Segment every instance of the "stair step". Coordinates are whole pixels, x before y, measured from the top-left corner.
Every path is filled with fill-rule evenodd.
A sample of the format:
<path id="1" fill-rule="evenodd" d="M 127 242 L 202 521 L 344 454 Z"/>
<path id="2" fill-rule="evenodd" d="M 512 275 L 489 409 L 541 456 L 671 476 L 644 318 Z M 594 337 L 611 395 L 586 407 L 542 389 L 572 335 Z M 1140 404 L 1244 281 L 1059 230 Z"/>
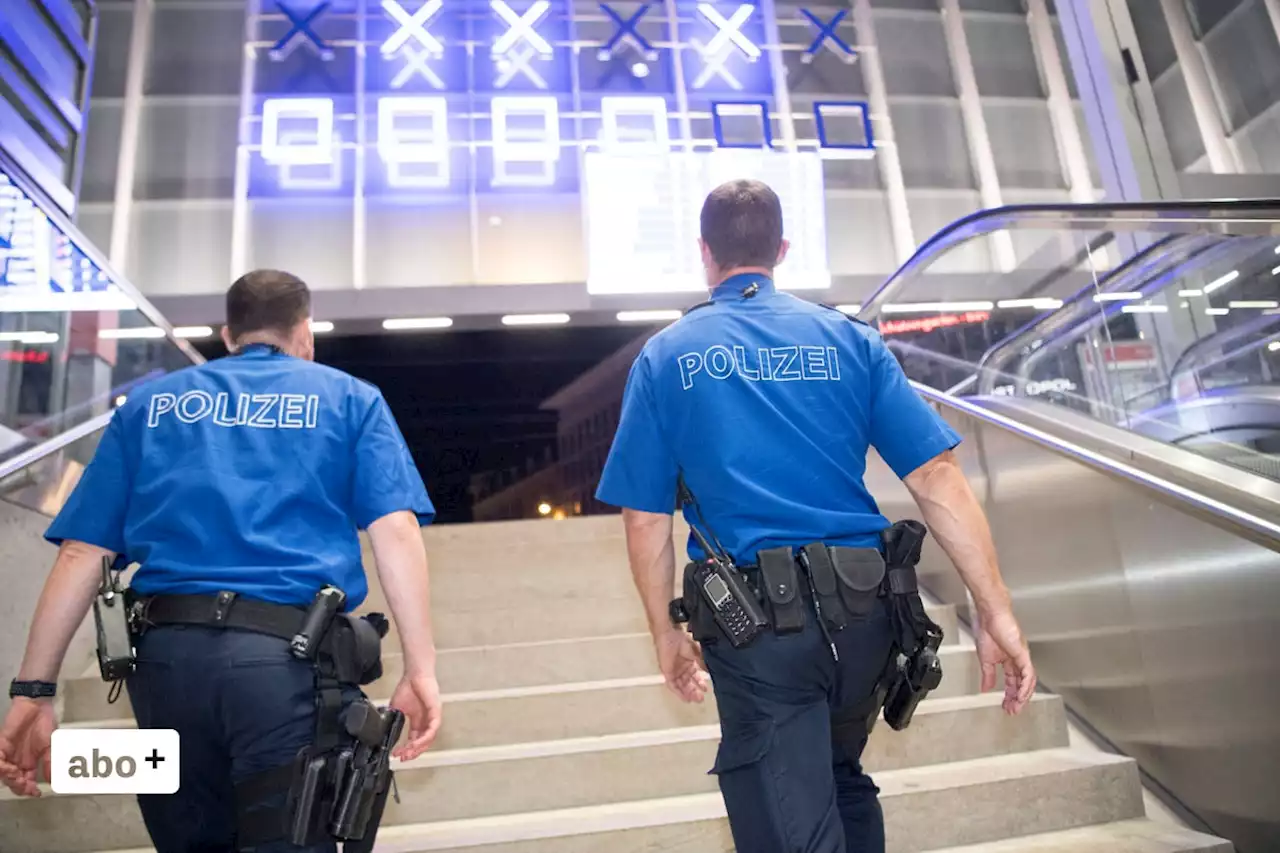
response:
<path id="1" fill-rule="evenodd" d="M 406 767 L 399 777 L 401 803 L 388 805 L 387 824 L 480 817 L 504 813 L 546 810 L 718 791 L 715 778 L 706 774 L 713 763 L 719 739 L 719 726 L 710 725 L 544 743 L 441 752 Z M 864 761 L 871 772 L 1066 746 L 1066 717 L 1059 698 L 1046 696 L 1034 702 L 1021 719 L 1008 719 L 994 697 L 941 700 L 922 710 L 908 733 L 897 733 L 882 725 L 873 733 Z M 553 787 L 542 783 L 547 779 L 558 780 Z"/>
<path id="2" fill-rule="evenodd" d="M 1102 755 L 1085 756 L 1066 750 L 1051 750 L 879 774 L 890 853 L 917 853 L 959 843 L 978 843 L 1018 834 L 1026 835 L 1141 817 L 1141 791 L 1135 763 L 1128 759 Z M 379 836 L 378 853 L 425 853 L 429 851 L 466 850 L 470 853 L 638 853 L 655 850 L 671 853 L 709 853 L 734 849 L 719 794 L 711 793 L 653 800 L 386 828 Z"/>
<path id="3" fill-rule="evenodd" d="M 1179 827 L 1162 824 L 1146 819 L 1135 819 L 1025 837 L 945 849 L 935 853 L 1233 853 L 1234 848 L 1231 842 Z"/>
<path id="4" fill-rule="evenodd" d="M 436 751 L 400 767 L 397 776 L 401 803 L 390 803 L 384 825 L 484 817 L 501 813 L 561 809 L 716 791 L 716 780 L 706 773 L 712 764 L 720 735 L 717 724 L 562 740 Z M 1060 697 L 1038 695 L 1019 718 L 1009 718 L 1002 711 L 998 694 L 931 701 L 921 705 L 909 731 L 900 734 L 881 724 L 873 733 L 864 760 L 871 773 L 882 773 L 910 767 L 1061 747 L 1068 743 L 1065 713 Z M 34 801 L 0 797 L 0 826 L 31 827 L 42 838 L 55 825 L 82 826 L 110 807 L 107 799 L 88 796 L 51 797 Z M 111 834 L 121 844 L 143 843 L 146 837 L 135 809 L 126 809 L 117 816 Z M 4 830 L 0 828 L 0 849 L 8 849 L 3 842 Z M 132 827 L 125 819 L 125 812 L 133 816 Z"/>
<path id="5" fill-rule="evenodd" d="M 686 705 L 666 689 L 659 674 L 641 674 L 590 681 L 537 684 L 520 687 L 449 693 L 445 696 L 447 721 L 441 733 L 440 748 L 460 748 L 559 739 L 717 723 L 715 707 L 712 698 L 700 705 Z M 979 669 L 972 647 L 952 646 L 941 649 L 944 680 L 925 703 L 977 692 Z M 68 727 L 129 727 L 134 726 L 128 702 L 106 707 L 113 716 L 67 721 Z M 395 679 L 382 679 L 379 690 L 365 691 L 384 704 Z M 105 685 L 96 682 L 100 706 L 105 702 Z M 572 656 L 573 650 L 558 649 L 557 655 Z"/>
<path id="6" fill-rule="evenodd" d="M 501 549 L 538 544 L 558 544 L 562 546 L 612 537 L 622 539 L 624 532 L 621 514 L 576 517 L 566 522 L 544 519 L 531 519 L 453 524 L 433 524 L 423 530 L 424 540 L 429 554 L 444 553 L 453 548 L 466 548 L 490 546 Z M 677 517 L 675 521 L 676 536 L 682 538 L 687 532 L 687 526 Z"/>
<path id="7" fill-rule="evenodd" d="M 878 773 L 890 853 L 915 853 L 960 844 L 979 844 L 1016 835 L 1031 835 L 1142 817 L 1143 807 L 1136 765 L 1130 759 L 1100 754 L 1082 754 L 1066 749 L 1054 749 Z M 637 853 L 661 849 L 667 853 L 708 853 L 733 850 L 720 794 L 708 793 L 412 824 L 385 825 L 379 835 L 376 853 L 427 853 L 431 851 L 464 850 L 475 853 Z M 108 808 L 105 801 L 91 805 L 98 822 L 91 848 L 66 812 L 66 797 L 46 801 L 62 808 L 41 810 L 36 800 L 13 819 L 0 822 L 0 833 L 13 832 L 26 853 L 70 853 L 87 850 L 110 850 L 146 843 L 136 814 L 125 820 L 125 810 Z M 1149 853 L 1139 846 L 1133 853 Z"/>

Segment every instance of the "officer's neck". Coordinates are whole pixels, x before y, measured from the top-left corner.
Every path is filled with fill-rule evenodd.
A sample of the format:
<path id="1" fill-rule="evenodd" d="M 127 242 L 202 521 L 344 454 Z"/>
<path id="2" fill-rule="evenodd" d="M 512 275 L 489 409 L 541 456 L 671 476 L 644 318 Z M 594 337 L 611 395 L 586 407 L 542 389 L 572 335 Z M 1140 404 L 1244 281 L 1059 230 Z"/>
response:
<path id="1" fill-rule="evenodd" d="M 305 358 L 296 342 L 285 336 L 263 332 L 246 334 L 236 341 L 235 352 L 240 353 L 255 345 L 273 347 L 288 355 L 298 358 Z"/>
<path id="2" fill-rule="evenodd" d="M 735 267 L 718 273 L 713 284 L 710 289 L 713 291 L 728 280 L 737 276 L 750 274 L 764 276 L 772 278 L 773 274 L 773 269 L 767 267 L 754 266 L 750 267 Z"/>

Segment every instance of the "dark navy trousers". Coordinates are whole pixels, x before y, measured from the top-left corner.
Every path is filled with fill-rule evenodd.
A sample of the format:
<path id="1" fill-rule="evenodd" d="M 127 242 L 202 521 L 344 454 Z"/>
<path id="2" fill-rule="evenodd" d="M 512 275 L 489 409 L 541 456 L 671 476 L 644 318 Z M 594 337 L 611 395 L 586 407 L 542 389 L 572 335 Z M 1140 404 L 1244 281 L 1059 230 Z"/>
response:
<path id="1" fill-rule="evenodd" d="M 851 620 L 844 630 L 833 634 L 840 660 L 837 664 L 809 606 L 805 630 L 785 637 L 767 633 L 745 648 L 735 649 L 725 640 L 703 646 L 704 657 L 713 680 L 723 735 L 715 767 L 727 810 L 737 853 L 885 853 L 884 826 L 876 786 L 848 751 L 833 742 L 831 716 L 868 699 L 889 659 L 893 636 L 887 609 L 880 603 L 867 618 Z M 865 736 L 854 752 L 860 758 Z"/>
<path id="2" fill-rule="evenodd" d="M 158 853 L 235 853 L 235 783 L 254 773 L 292 763 L 300 749 L 314 741 L 316 688 L 314 666 L 291 657 L 286 640 L 255 633 L 190 626 L 163 626 L 149 629 L 137 642 L 138 666 L 126 683 L 139 727 L 176 729 L 180 736 L 180 790 L 173 796 L 142 795 L 138 798 L 145 824 Z M 283 841 L 256 847 L 256 853 L 336 853 L 335 842 L 301 848 Z M 357 700 L 361 694 L 353 688 L 344 691 L 344 704 Z M 286 807 L 282 795 L 277 806 Z"/>

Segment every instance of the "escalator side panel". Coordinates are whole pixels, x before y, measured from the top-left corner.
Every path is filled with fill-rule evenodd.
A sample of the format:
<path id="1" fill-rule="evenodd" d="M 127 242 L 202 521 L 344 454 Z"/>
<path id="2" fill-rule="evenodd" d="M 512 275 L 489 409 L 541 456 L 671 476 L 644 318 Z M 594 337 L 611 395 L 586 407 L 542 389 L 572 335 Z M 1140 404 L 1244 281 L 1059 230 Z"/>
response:
<path id="1" fill-rule="evenodd" d="M 17 674 L 17 667 L 23 656 L 28 631 L 35 606 L 51 566 L 55 550 L 43 540 L 43 534 L 49 523 L 48 516 L 6 500 L 0 500 L 0 574 L 3 578 L 4 589 L 0 599 L 0 661 L 6 665 L 6 679 Z M 92 620 L 85 620 L 75 636 L 66 656 L 63 671 L 65 676 L 79 676 L 92 661 L 94 640 Z"/>
<path id="2" fill-rule="evenodd" d="M 1044 684 L 1063 695 L 1069 707 L 1121 751 L 1138 759 L 1143 769 L 1217 833 L 1233 840 L 1242 853 L 1280 850 L 1280 787 L 1274 774 L 1280 765 L 1280 592 L 1280 553 L 1244 538 L 1167 497 L 1057 453 L 1010 430 L 957 410 L 943 413 L 965 439 L 958 453 L 991 522 L 1003 570 Z M 918 514 L 905 489 L 881 462 L 868 465 L 868 484 L 889 519 Z M 937 597 L 967 607 L 964 591 L 949 563 L 935 546 L 922 563 L 925 583 Z"/>

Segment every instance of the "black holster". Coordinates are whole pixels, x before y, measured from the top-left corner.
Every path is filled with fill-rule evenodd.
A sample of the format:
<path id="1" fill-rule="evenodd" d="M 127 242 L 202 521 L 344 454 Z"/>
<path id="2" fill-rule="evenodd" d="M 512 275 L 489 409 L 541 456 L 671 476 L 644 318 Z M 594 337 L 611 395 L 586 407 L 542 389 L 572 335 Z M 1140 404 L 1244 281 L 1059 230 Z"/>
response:
<path id="1" fill-rule="evenodd" d="M 292 656 L 310 662 L 316 671 L 316 729 L 313 743 L 300 751 L 292 763 L 252 775 L 235 785 L 238 849 L 247 849 L 283 839 L 304 847 L 336 836 L 331 825 L 355 768 L 352 762 L 363 754 L 366 765 L 373 746 L 352 747 L 352 708 L 368 704 L 365 698 L 343 710 L 343 690 L 371 683 L 382 676 L 381 643 L 390 626 L 382 613 L 358 617 L 336 611 L 332 594 L 341 592 L 329 587 L 319 593 L 309 610 L 243 598 L 230 591 L 209 595 L 168 595 L 137 599 L 133 609 L 138 634 L 157 626 L 180 624 L 250 631 L 289 641 Z M 359 834 L 343 835 L 340 840 L 367 840 L 370 848 L 390 782 L 389 762 L 380 759 L 375 777 L 368 766 L 360 783 L 365 799 L 357 802 Z M 401 725 L 388 722 L 378 733 L 379 738 L 392 731 L 398 738 Z M 370 712 L 361 708 L 362 719 L 371 719 Z"/>
<path id="2" fill-rule="evenodd" d="M 884 708 L 886 722 L 897 731 L 908 726 L 920 701 L 940 683 L 942 672 L 937 652 L 943 639 L 943 629 L 929 618 L 920 595 L 916 570 L 927 533 L 923 524 L 912 520 L 897 522 L 882 533 L 885 567 L 882 591 L 889 609 L 894 639 L 888 662 L 871 696 L 857 705 L 833 714 L 833 732 L 838 743 L 850 750 L 859 749 Z"/>

